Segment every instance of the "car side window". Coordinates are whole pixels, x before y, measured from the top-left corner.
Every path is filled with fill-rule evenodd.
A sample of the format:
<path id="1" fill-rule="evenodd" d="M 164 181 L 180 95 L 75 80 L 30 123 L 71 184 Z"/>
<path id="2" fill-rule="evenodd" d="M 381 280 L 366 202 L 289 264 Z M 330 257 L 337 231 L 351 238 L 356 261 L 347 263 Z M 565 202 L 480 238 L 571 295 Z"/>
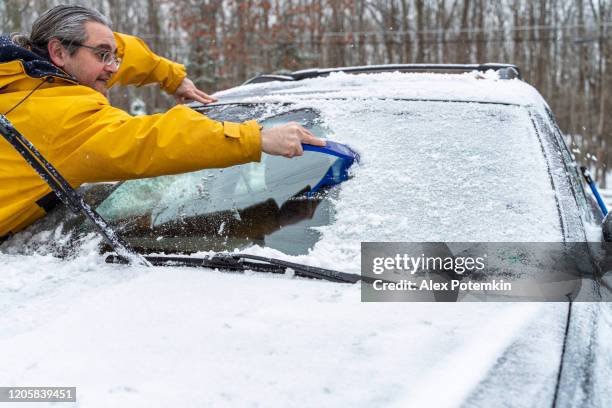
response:
<path id="1" fill-rule="evenodd" d="M 601 223 L 602 219 L 602 214 L 594 198 L 591 193 L 586 191 L 583 180 L 583 177 L 574 156 L 572 155 L 563 138 L 562 133 L 555 120 L 550 110 L 546 109 L 548 120 L 543 121 L 548 129 L 555 139 L 565 163 L 571 164 L 566 166 L 568 177 L 572 185 L 574 191 L 577 204 L 586 217 L 587 221 Z"/>

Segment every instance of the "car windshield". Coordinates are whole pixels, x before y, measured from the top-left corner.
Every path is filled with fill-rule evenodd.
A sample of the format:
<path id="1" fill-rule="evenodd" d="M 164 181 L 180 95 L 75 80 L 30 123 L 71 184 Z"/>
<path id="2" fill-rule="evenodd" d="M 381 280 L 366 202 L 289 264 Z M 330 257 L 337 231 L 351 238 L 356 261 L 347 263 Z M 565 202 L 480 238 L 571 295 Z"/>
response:
<path id="1" fill-rule="evenodd" d="M 119 227 L 122 234 L 137 248 L 144 251 L 166 251 L 195 252 L 201 250 L 225 250 L 252 244 L 274 247 L 290 254 L 306 253 L 319 238 L 314 227 L 330 223 L 329 192 L 311 193 L 340 159 L 323 153 L 306 151 L 302 157 L 291 159 L 263 154 L 260 162 L 219 169 L 204 170 L 185 174 L 129 181 L 122 184 L 97 208 L 100 214 Z M 219 120 L 248 120 L 256 112 L 270 117 L 259 121 L 265 128 L 291 122 L 299 122 L 320 137 L 329 138 L 329 131 L 323 127 L 316 112 L 311 109 L 288 110 L 282 106 L 263 112 L 258 107 L 238 106 L 225 106 L 214 110 L 212 116 Z"/>
<path id="2" fill-rule="evenodd" d="M 238 120 L 257 119 L 266 126 L 295 121 L 309 127 L 315 134 L 349 144 L 362 154 L 362 162 L 354 171 L 354 177 L 326 194 L 310 197 L 303 195 L 329 168 L 334 158 L 311 152 L 298 160 L 264 156 L 262 161 L 221 170 L 208 170 L 187 174 L 126 182 L 97 208 L 102 215 L 121 225 L 121 231 L 136 247 L 152 250 L 174 250 L 188 252 L 203 250 L 231 250 L 255 243 L 291 254 L 300 254 L 319 249 L 332 239 L 334 247 L 359 245 L 360 241 L 562 241 L 560 218 L 543 149 L 528 108 L 513 105 L 455 102 L 369 99 L 312 100 L 294 105 L 274 103 L 220 105 L 203 108 L 204 113 L 217 120 Z"/>

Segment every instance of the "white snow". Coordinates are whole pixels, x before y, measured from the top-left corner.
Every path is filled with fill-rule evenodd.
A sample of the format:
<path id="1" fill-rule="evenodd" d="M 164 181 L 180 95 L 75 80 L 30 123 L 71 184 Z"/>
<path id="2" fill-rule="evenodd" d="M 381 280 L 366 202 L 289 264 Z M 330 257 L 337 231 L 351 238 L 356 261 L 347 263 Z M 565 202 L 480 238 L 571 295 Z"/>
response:
<path id="1" fill-rule="evenodd" d="M 447 100 L 490 102 L 513 104 L 540 108 L 546 105 L 540 94 L 529 84 L 517 79 L 502 81 L 494 71 L 482 73 L 476 71 L 462 74 L 410 73 L 348 74 L 341 72 L 333 73 L 328 77 L 323 77 L 301 80 L 294 83 L 274 82 L 248 85 L 230 89 L 215 93 L 221 104 L 256 93 L 259 97 L 248 97 L 253 101 L 265 101 L 278 100 L 289 95 L 292 100 L 300 99 L 300 94 L 309 99 L 313 93 L 329 98 L 365 98 Z"/>
<path id="2" fill-rule="evenodd" d="M 50 385 L 77 386 L 78 407 L 252 406 L 380 406 L 405 401 L 426 402 L 428 386 L 435 377 L 455 381 L 445 398 L 447 403 L 465 396 L 517 332 L 543 306 L 532 304 L 368 304 L 360 303 L 358 286 L 257 275 L 246 276 L 184 268 L 133 268 L 103 265 L 90 258 L 61 262 L 44 257 L 7 256 L 2 269 L 11 286 L 1 290 L 13 300 L 2 305 L 0 345 L 3 351 L 0 381 L 5 386 L 37 386 Z"/>
<path id="3" fill-rule="evenodd" d="M 564 317 L 545 312 L 555 305 L 498 303 L 437 304 L 433 303 L 361 303 L 359 286 L 253 273 L 242 275 L 187 268 L 145 268 L 103 264 L 93 242 L 76 257 L 65 262 L 49 256 L 0 253 L 0 386 L 77 386 L 78 407 L 178 407 L 257 406 L 274 407 L 459 406 L 517 336 L 531 336 L 526 328 L 542 317 L 563 321 Z M 356 75 L 333 74 L 332 83 L 349 86 L 347 101 L 315 101 L 336 139 L 347 142 L 361 153 L 362 163 L 341 190 L 335 206 L 335 222 L 321 229 L 322 237 L 310 254 L 290 257 L 269 248 L 251 247 L 248 252 L 352 272 L 360 271 L 360 241 L 397 241 L 560 240 L 560 233 L 549 181 L 539 175 L 545 165 L 522 106 L 492 107 L 476 104 L 457 104 L 457 109 L 448 113 L 436 101 L 425 105 L 407 101 L 367 101 L 362 110 L 378 112 L 364 133 L 354 101 L 369 95 L 493 101 L 542 104 L 530 87 L 518 81 L 500 81 L 490 74 L 479 80 L 474 74 L 450 76 L 443 81 L 429 75 L 412 76 L 404 83 L 396 80 L 409 74 Z M 331 91 L 325 79 L 313 79 L 296 85 L 289 100 L 302 91 Z M 262 87 L 274 100 L 284 98 L 266 83 Z M 505 126 L 509 123 L 522 125 L 526 131 L 517 135 Z M 503 118 L 492 130 L 487 115 Z M 217 97 L 235 97 L 239 90 L 217 93 Z M 497 168 L 496 155 L 512 157 Z M 542 362 L 546 370 L 554 371 L 556 362 Z M 481 199 L 494 188 L 490 201 Z M 516 191 L 516 179 L 521 180 L 521 192 Z M 438 117 L 440 126 L 427 125 Z M 456 186 L 471 186 L 462 193 Z"/>

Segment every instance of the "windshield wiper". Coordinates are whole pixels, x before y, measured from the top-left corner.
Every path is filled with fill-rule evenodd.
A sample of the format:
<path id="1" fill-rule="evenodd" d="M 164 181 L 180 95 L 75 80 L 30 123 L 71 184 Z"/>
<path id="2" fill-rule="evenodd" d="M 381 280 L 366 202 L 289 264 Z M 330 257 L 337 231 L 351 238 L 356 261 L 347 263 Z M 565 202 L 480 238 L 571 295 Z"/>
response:
<path id="1" fill-rule="evenodd" d="M 290 269 L 297 276 L 343 283 L 355 283 L 361 280 L 366 283 L 372 283 L 375 279 L 365 276 L 321 268 L 287 261 L 279 259 L 247 254 L 221 253 L 210 256 L 200 257 L 178 256 L 145 256 L 146 260 L 155 266 L 173 266 L 204 267 L 221 270 L 242 272 L 249 271 L 272 273 L 285 273 Z M 106 259 L 106 263 L 119 263 L 126 264 L 127 260 L 121 256 L 109 255 Z"/>
<path id="2" fill-rule="evenodd" d="M 322 279 L 334 282 L 355 283 L 360 280 L 371 283 L 375 280 L 357 275 L 294 263 L 278 259 L 245 254 L 218 254 L 214 256 L 201 258 L 172 256 L 143 256 L 132 249 L 110 226 L 106 220 L 87 204 L 58 171 L 42 155 L 10 122 L 5 116 L 0 114 L 0 133 L 51 188 L 62 202 L 76 213 L 80 212 L 90 219 L 101 234 L 107 240 L 118 255 L 111 255 L 106 258 L 107 263 L 126 263 L 147 266 L 155 265 L 164 266 L 193 266 L 215 268 L 224 270 L 241 271 L 251 270 L 255 271 L 277 273 L 285 273 L 288 269 L 292 269 L 296 275 L 311 278 Z"/>
<path id="3" fill-rule="evenodd" d="M 142 256 L 136 252 L 113 230 L 105 219 L 89 206 L 52 164 L 47 161 L 42 155 L 12 124 L 4 115 L 0 114 L 0 133 L 6 140 L 24 159 L 49 186 L 61 201 L 75 213 L 80 213 L 92 221 L 98 231 L 110 244 L 117 253 L 126 257 L 131 264 L 146 266 L 151 266 Z"/>

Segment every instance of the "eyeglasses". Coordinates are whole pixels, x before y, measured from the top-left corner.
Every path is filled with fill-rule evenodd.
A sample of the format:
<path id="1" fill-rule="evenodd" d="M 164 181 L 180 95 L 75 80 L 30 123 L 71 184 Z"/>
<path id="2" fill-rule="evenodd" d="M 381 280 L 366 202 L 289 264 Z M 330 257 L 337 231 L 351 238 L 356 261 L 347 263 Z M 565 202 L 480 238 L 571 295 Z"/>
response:
<path id="1" fill-rule="evenodd" d="M 95 55 L 99 58 L 101 62 L 108 66 L 115 64 L 118 68 L 121 63 L 121 58 L 117 57 L 113 52 L 107 49 L 103 48 L 93 47 L 73 42 L 70 44 L 77 47 L 81 47 L 89 49 L 93 51 Z"/>

